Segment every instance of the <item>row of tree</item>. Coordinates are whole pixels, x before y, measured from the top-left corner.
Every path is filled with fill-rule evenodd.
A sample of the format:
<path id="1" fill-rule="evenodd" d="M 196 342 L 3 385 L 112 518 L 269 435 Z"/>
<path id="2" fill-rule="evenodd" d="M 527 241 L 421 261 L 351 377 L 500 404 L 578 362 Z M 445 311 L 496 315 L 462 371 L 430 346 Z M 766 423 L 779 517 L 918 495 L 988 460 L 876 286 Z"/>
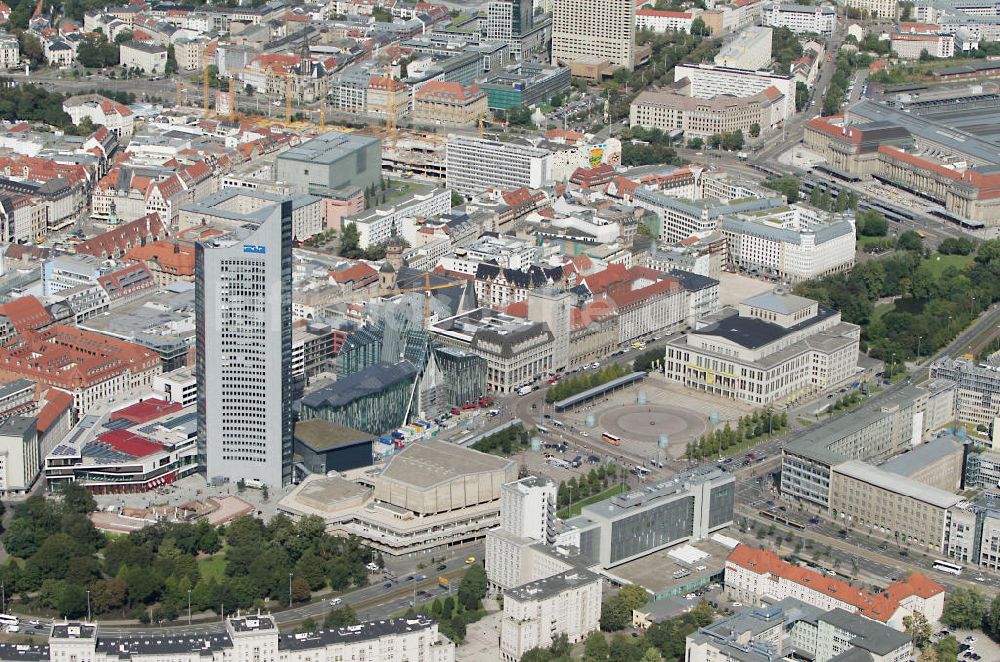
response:
<path id="1" fill-rule="evenodd" d="M 762 411 L 757 411 L 752 414 L 739 417 L 735 430 L 727 422 L 723 428 L 702 435 L 696 440 L 687 442 L 684 458 L 689 459 L 698 459 L 716 456 L 730 448 L 740 446 L 746 442 L 763 436 L 782 432 L 788 425 L 788 418 L 785 412 L 778 414 L 769 409 Z"/>
<path id="2" fill-rule="evenodd" d="M 481 452 L 504 456 L 508 456 L 521 450 L 528 446 L 531 436 L 522 424 L 518 423 L 498 432 L 483 438 L 473 444 L 472 448 Z"/>
<path id="3" fill-rule="evenodd" d="M 626 375 L 630 372 L 626 365 L 613 363 L 594 371 L 588 371 L 572 377 L 565 378 L 548 389 L 545 400 L 548 403 L 556 402 Z"/>
<path id="4" fill-rule="evenodd" d="M 9 600 L 13 594 L 27 611 L 49 610 L 67 617 L 86 615 L 88 591 L 93 614 L 151 620 L 172 620 L 187 609 L 189 599 L 193 612 L 266 606 L 269 600 L 306 602 L 313 591 L 328 587 L 338 590 L 367 583 L 370 551 L 353 539 L 330 536 L 321 517 L 305 517 L 297 523 L 280 514 L 267 523 L 248 516 L 237 518 L 227 526 L 216 528 L 203 521 L 198 523 L 157 524 L 111 540 L 95 529 L 87 514 L 96 507 L 92 496 L 83 488 L 71 483 L 61 490 L 61 499 L 33 496 L 17 506 L 1 541 L 12 558 L 0 568 L 0 576 Z M 215 555 L 224 560 L 225 572 L 203 575 L 200 560 Z"/>
<path id="5" fill-rule="evenodd" d="M 613 463 L 593 468 L 586 474 L 578 477 L 574 476 L 568 481 L 560 481 L 557 492 L 557 504 L 558 508 L 564 508 L 600 492 L 608 487 L 611 483 L 617 479 L 619 469 Z"/>

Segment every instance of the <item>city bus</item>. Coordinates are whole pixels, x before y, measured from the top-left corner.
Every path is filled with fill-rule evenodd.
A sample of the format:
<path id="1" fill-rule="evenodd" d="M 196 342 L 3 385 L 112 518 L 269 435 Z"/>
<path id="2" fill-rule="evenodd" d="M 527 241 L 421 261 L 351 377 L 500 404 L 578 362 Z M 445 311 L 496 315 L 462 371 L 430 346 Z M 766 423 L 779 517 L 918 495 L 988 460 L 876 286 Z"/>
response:
<path id="1" fill-rule="evenodd" d="M 615 446 L 620 446 L 622 442 L 620 437 L 606 432 L 602 433 L 602 440 L 611 444 Z"/>
<path id="2" fill-rule="evenodd" d="M 18 617 L 12 615 L 6 614 L 0 614 L 0 626 L 8 627 L 9 626 L 16 626 L 20 623 Z"/>
<path id="3" fill-rule="evenodd" d="M 955 575 L 961 575 L 963 568 L 962 566 L 950 561 L 937 559 L 933 562 L 933 569 L 943 572 Z"/>

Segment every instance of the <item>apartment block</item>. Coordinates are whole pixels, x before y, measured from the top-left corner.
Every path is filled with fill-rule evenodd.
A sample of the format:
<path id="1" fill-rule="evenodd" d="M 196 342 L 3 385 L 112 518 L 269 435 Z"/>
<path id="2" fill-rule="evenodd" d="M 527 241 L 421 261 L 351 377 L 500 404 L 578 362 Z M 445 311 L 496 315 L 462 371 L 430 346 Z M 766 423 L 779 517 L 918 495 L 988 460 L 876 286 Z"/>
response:
<path id="1" fill-rule="evenodd" d="M 831 36 L 836 28 L 836 12 L 834 7 L 829 5 L 806 5 L 772 2 L 764 5 L 762 17 L 763 25 L 774 27 L 786 27 L 796 34 L 819 34 L 827 37 Z"/>
<path id="2" fill-rule="evenodd" d="M 736 38 L 725 43 L 714 59 L 716 66 L 753 71 L 765 69 L 770 65 L 772 46 L 772 31 L 769 27 L 753 26 L 748 26 L 738 33 Z M 675 81 L 680 78 L 675 76 Z"/>
<path id="3" fill-rule="evenodd" d="M 525 652 L 533 648 L 547 648 L 557 634 L 566 634 L 570 645 L 582 641 L 589 633 L 598 630 L 601 610 L 602 578 L 597 574 L 581 569 L 573 569 L 520 586 L 504 593 L 504 606 L 500 629 L 500 647 L 501 659 L 505 662 L 517 662 Z"/>
<path id="4" fill-rule="evenodd" d="M 781 103 L 778 108 L 779 116 L 782 120 L 790 118 L 795 114 L 795 94 L 796 82 L 793 76 L 758 70 L 749 70 L 714 64 L 680 64 L 675 67 L 675 80 L 679 81 L 686 78 L 691 82 L 690 96 L 706 100 L 721 95 L 728 95 L 738 97 L 746 97 L 761 93 L 773 86 L 781 95 Z"/>
<path id="5" fill-rule="evenodd" d="M 706 234 L 716 230 L 720 221 L 725 217 L 734 214 L 760 212 L 781 208 L 786 205 L 784 198 L 779 196 L 728 201 L 711 198 L 693 200 L 666 195 L 660 192 L 638 187 L 633 194 L 633 204 L 653 212 L 661 219 L 659 238 L 661 243 L 674 243 L 689 239 L 693 236 Z"/>
<path id="6" fill-rule="evenodd" d="M 930 623 L 937 623 L 943 613 L 945 590 L 940 584 L 919 573 L 912 573 L 905 578 L 889 584 L 882 592 L 870 593 L 840 580 L 785 561 L 772 551 L 754 548 L 741 544 L 732 551 L 725 564 L 724 587 L 729 598 L 753 605 L 776 602 L 791 597 L 827 612 L 838 609 L 879 622 L 899 631 L 904 630 L 903 619 L 914 613 L 922 613 Z"/>
<path id="7" fill-rule="evenodd" d="M 503 142 L 449 134 L 446 151 L 447 173 L 447 187 L 467 195 L 475 195 L 494 187 L 502 191 L 526 187 L 532 189 L 541 188 L 551 180 L 551 154 L 548 150 L 515 142 Z"/>
<path id="8" fill-rule="evenodd" d="M 970 424 L 992 426 L 996 417 L 1000 416 L 1000 367 L 991 363 L 978 363 L 965 357 L 954 359 L 943 357 L 930 366 L 930 376 L 954 381 L 956 385 L 955 402 L 955 414 L 959 421 Z"/>

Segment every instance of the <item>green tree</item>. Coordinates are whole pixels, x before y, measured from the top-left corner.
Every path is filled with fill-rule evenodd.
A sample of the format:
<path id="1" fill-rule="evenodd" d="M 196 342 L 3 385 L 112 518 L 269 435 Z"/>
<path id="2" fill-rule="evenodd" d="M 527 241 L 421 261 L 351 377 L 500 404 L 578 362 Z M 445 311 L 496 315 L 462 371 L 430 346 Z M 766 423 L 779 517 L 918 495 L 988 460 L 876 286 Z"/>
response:
<path id="1" fill-rule="evenodd" d="M 752 138 L 757 138 L 760 134 L 760 124 L 755 122 L 750 125 L 749 129 L 749 133 Z"/>
<path id="2" fill-rule="evenodd" d="M 988 635 L 995 640 L 1000 640 L 1000 595 L 997 595 L 992 601 L 988 612 L 986 616 L 985 630 Z"/>
<path id="3" fill-rule="evenodd" d="M 549 647 L 549 651 L 553 657 L 557 658 L 569 655 L 571 648 L 567 633 L 562 632 L 555 635 Z"/>
<path id="4" fill-rule="evenodd" d="M 663 662 L 663 658 L 659 651 L 655 647 L 651 647 L 646 650 L 641 659 L 640 662 Z"/>
<path id="5" fill-rule="evenodd" d="M 914 645 L 921 649 L 925 647 L 929 641 L 932 634 L 932 628 L 926 617 L 921 612 L 915 612 L 911 615 L 904 617 L 903 621 L 904 629 L 912 637 Z"/>
<path id="6" fill-rule="evenodd" d="M 902 250 L 919 252 L 923 250 L 923 241 L 919 235 L 915 231 L 907 230 L 900 234 L 896 244 L 897 250 Z"/>
<path id="7" fill-rule="evenodd" d="M 804 110 L 809 101 L 809 90 L 806 84 L 800 81 L 796 83 L 795 102 L 796 106 L 796 110 L 800 112 Z"/>
<path id="8" fill-rule="evenodd" d="M 167 60 L 165 66 L 164 73 L 167 75 L 172 75 L 178 71 L 178 65 L 176 60 L 174 46 L 170 44 L 167 50 Z"/>
<path id="9" fill-rule="evenodd" d="M 706 36 L 711 34 L 711 30 L 705 23 L 701 17 L 696 17 L 692 22 L 690 30 L 692 35 Z"/>
<path id="10" fill-rule="evenodd" d="M 87 514 L 97 509 L 96 501 L 90 492 L 80 484 L 73 481 L 63 481 L 62 485 L 59 489 L 59 493 L 61 494 L 64 507 L 71 512 L 81 514 Z"/>
<path id="11" fill-rule="evenodd" d="M 451 207 L 458 207 L 464 205 L 466 201 L 465 197 L 457 191 L 451 190 Z"/>
<path id="12" fill-rule="evenodd" d="M 788 175 L 777 178 L 769 179 L 764 182 L 764 186 L 782 193 L 786 198 L 789 204 L 793 204 L 799 200 L 799 192 L 801 188 L 801 181 L 796 177 L 791 175 Z"/>
<path id="13" fill-rule="evenodd" d="M 335 609 L 327 613 L 323 623 L 324 628 L 331 629 L 345 627 L 349 625 L 353 625 L 357 623 L 357 618 L 353 609 L 348 604 Z"/>
<path id="14" fill-rule="evenodd" d="M 986 599 L 978 589 L 972 588 L 956 587 L 946 597 L 944 608 L 941 618 L 941 622 L 946 625 L 962 629 L 974 629 L 982 627 L 988 610 Z"/>
<path id="15" fill-rule="evenodd" d="M 590 633 L 585 640 L 584 647 L 584 659 L 590 662 L 602 662 L 608 659 L 609 647 L 604 635 L 600 632 L 596 631 Z"/>
<path id="16" fill-rule="evenodd" d="M 937 642 L 934 646 L 934 650 L 936 657 L 936 662 L 954 662 L 958 659 L 959 647 L 958 641 L 954 636 L 949 634 Z"/>
<path id="17" fill-rule="evenodd" d="M 37 66 L 42 65 L 45 61 L 44 49 L 41 43 L 37 37 L 30 33 L 22 31 L 18 35 L 18 41 L 21 53 L 23 57 L 28 59 L 32 66 Z"/>
<path id="18" fill-rule="evenodd" d="M 360 248 L 360 233 L 355 223 L 348 223 L 343 228 L 341 235 L 341 244 L 339 254 L 344 257 L 355 259 L 359 258 L 363 252 Z"/>
<path id="19" fill-rule="evenodd" d="M 616 596 L 602 605 L 600 620 L 600 627 L 602 631 L 611 632 L 619 631 L 625 628 L 631 620 L 631 612 L 621 598 Z"/>
<path id="20" fill-rule="evenodd" d="M 641 586 L 636 584 L 629 584 L 621 588 L 618 594 L 618 598 L 622 600 L 628 610 L 631 611 L 639 608 L 643 606 L 648 602 L 649 596 L 648 592 Z"/>
<path id="21" fill-rule="evenodd" d="M 883 237 L 887 235 L 888 229 L 888 222 L 880 212 L 873 210 L 866 210 L 857 213 L 857 226 L 859 233 L 865 236 L 878 237 Z"/>
<path id="22" fill-rule="evenodd" d="M 479 609 L 481 601 L 486 595 L 487 589 L 487 579 L 484 567 L 480 564 L 473 564 L 465 571 L 457 593 L 458 600 L 466 610 L 473 611 Z"/>

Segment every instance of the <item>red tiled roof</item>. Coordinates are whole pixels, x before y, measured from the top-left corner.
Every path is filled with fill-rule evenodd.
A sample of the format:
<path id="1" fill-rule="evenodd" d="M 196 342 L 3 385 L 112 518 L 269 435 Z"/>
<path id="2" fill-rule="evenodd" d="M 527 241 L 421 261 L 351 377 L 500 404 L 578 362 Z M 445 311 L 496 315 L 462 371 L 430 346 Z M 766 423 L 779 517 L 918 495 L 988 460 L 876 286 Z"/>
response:
<path id="1" fill-rule="evenodd" d="M 912 166 L 928 170 L 948 179 L 957 180 L 962 178 L 961 173 L 953 169 L 948 168 L 930 161 L 908 153 L 898 148 L 887 145 L 880 145 L 878 149 L 879 153 Z"/>
<path id="2" fill-rule="evenodd" d="M 785 579 L 853 606 L 863 615 L 874 620 L 885 622 L 891 619 L 898 609 L 901 601 L 913 595 L 926 599 L 945 591 L 941 585 L 918 573 L 914 573 L 905 580 L 890 584 L 885 592 L 873 594 L 862 591 L 838 579 L 784 561 L 770 550 L 759 550 L 740 543 L 730 554 L 727 561 L 761 575 L 769 575 Z"/>
<path id="3" fill-rule="evenodd" d="M 526 319 L 528 315 L 528 306 L 527 301 L 520 301 L 508 305 L 504 311 L 509 315 Z"/>
<path id="4" fill-rule="evenodd" d="M 823 118 L 815 118 L 807 122 L 808 127 L 822 132 L 843 141 L 859 144 L 861 143 L 863 132 L 855 128 L 849 127 L 844 127 L 833 124 L 831 120 L 843 120 L 843 115 L 838 116 L 831 116 Z"/>
<path id="5" fill-rule="evenodd" d="M 195 253 L 192 245 L 181 243 L 175 241 L 159 240 L 154 242 L 132 248 L 123 257 L 124 261 L 147 263 L 153 263 L 155 270 L 180 277 L 194 276 L 195 262 Z"/>
<path id="6" fill-rule="evenodd" d="M 357 283 L 377 277 L 377 271 L 370 266 L 361 262 L 359 262 L 341 271 L 333 271 L 329 274 L 338 284 Z"/>
<path id="7" fill-rule="evenodd" d="M 141 245 L 148 240 L 156 240 L 166 236 L 166 230 L 158 215 L 154 213 L 142 217 L 97 236 L 84 241 L 76 246 L 76 253 L 93 255 L 102 259 L 107 259 L 123 254 L 132 248 Z"/>
<path id="8" fill-rule="evenodd" d="M 46 432 L 53 423 L 64 413 L 73 406 L 73 397 L 69 394 L 65 392 L 54 388 L 49 388 L 44 395 L 44 404 L 41 408 L 36 418 L 36 427 L 40 435 Z"/>
<path id="9" fill-rule="evenodd" d="M 18 334 L 31 330 L 36 330 L 51 323 L 52 318 L 39 299 L 30 295 L 21 297 L 0 306 L 0 313 L 8 318 Z"/>

